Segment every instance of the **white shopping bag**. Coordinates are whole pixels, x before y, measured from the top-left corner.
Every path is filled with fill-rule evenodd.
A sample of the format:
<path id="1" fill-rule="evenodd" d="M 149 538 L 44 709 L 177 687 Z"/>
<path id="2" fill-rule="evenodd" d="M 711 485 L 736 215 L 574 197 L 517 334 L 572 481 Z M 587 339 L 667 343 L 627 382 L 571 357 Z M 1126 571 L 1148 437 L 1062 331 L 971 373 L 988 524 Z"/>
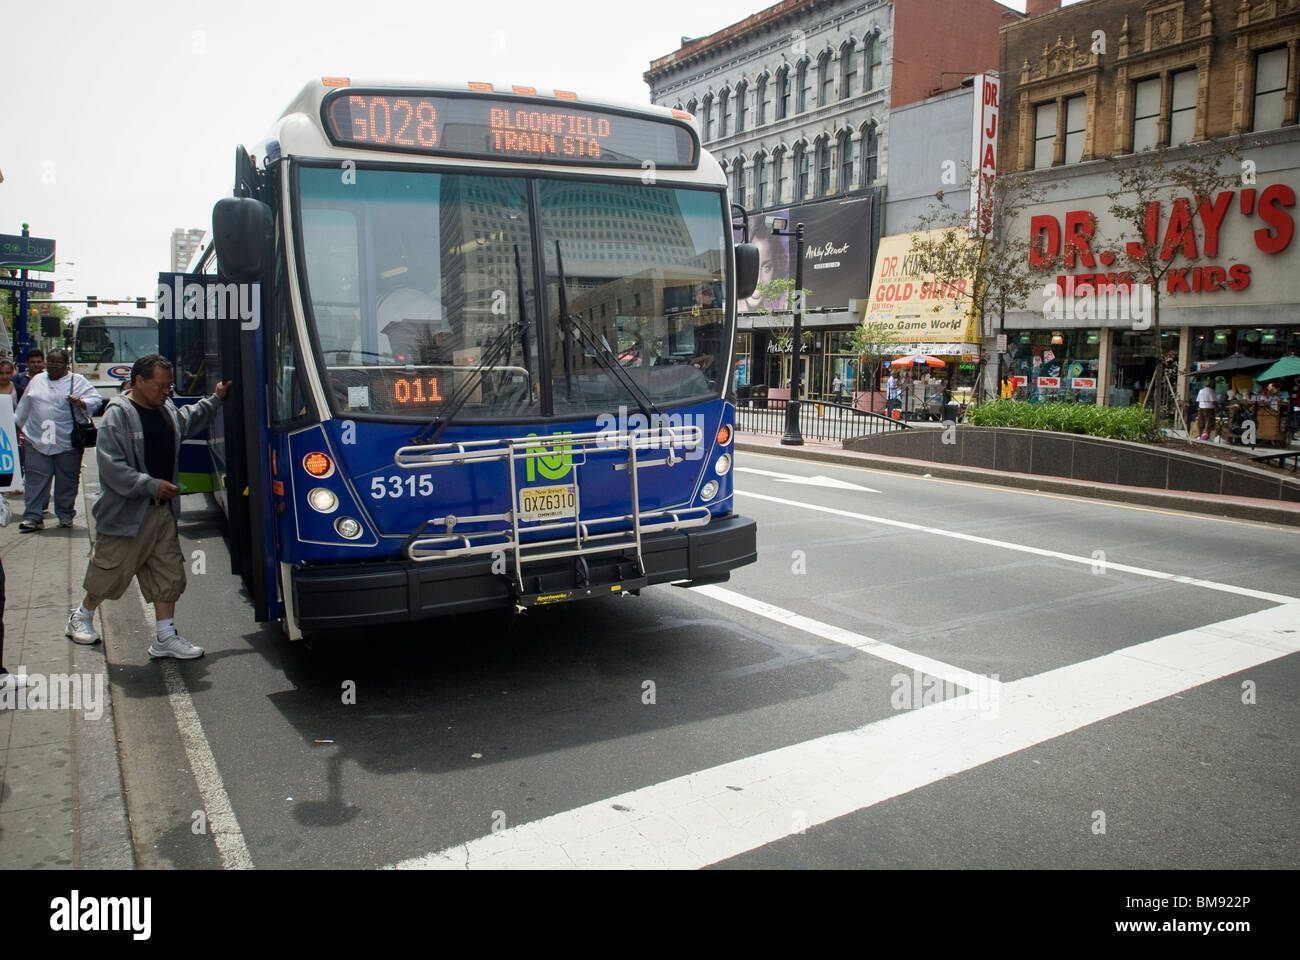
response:
<path id="1" fill-rule="evenodd" d="M 0 492 L 22 492 L 24 488 L 18 452 L 17 428 L 14 416 L 13 395 L 0 394 L 0 478 L 11 474 L 10 483 L 0 486 Z"/>

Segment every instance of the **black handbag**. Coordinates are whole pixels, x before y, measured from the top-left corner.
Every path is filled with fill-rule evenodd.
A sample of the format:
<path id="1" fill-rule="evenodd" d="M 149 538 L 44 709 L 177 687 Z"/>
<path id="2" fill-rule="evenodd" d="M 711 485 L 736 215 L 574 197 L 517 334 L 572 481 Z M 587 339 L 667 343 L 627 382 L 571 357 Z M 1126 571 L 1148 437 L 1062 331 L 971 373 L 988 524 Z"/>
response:
<path id="1" fill-rule="evenodd" d="M 74 449 L 83 450 L 96 447 L 98 429 L 88 415 L 84 423 L 78 416 L 79 410 L 69 397 L 69 404 L 72 410 L 73 422 L 72 435 L 71 439 Z"/>

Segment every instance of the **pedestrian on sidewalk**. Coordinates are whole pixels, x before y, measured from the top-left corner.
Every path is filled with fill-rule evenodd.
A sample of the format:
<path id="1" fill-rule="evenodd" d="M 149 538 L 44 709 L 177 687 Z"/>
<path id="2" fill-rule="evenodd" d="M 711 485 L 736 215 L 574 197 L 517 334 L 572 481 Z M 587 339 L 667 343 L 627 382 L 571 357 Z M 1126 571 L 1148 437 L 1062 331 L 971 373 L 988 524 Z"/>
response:
<path id="1" fill-rule="evenodd" d="M 886 411 L 887 413 L 901 406 L 899 382 L 892 368 L 886 384 Z"/>
<path id="2" fill-rule="evenodd" d="M 70 372 L 66 350 L 51 350 L 46 360 L 46 371 L 31 378 L 16 409 L 15 420 L 25 436 L 26 461 L 24 518 L 18 530 L 21 534 L 43 529 L 43 515 L 53 487 L 55 511 L 60 527 L 73 527 L 83 450 L 74 446 L 72 438 L 74 415 L 90 418 L 103 404 L 98 393 L 85 377 Z"/>
<path id="3" fill-rule="evenodd" d="M 40 348 L 29 349 L 26 365 L 26 372 L 15 375 L 14 381 L 21 390 L 25 391 L 31 380 L 38 375 L 45 372 L 45 354 Z"/>
<path id="4" fill-rule="evenodd" d="M 10 359 L 4 358 L 0 360 L 0 395 L 7 395 L 11 397 L 15 411 L 25 389 L 15 381 L 16 369 Z"/>
<path id="5" fill-rule="evenodd" d="M 1200 440 L 1204 441 L 1209 439 L 1209 430 L 1214 425 L 1217 402 L 1217 394 L 1207 379 L 1197 396 L 1198 409 L 1197 414 L 1197 428 Z"/>
<path id="6" fill-rule="evenodd" d="M 99 433 L 97 454 L 101 491 L 91 510 L 96 522 L 96 535 L 84 581 L 85 599 L 69 618 L 66 635 L 76 643 L 93 644 L 101 639 L 93 624 L 94 612 L 105 599 L 120 599 L 136 577 L 145 600 L 155 605 L 156 636 L 149 648 L 150 657 L 199 658 L 205 652 L 179 635 L 174 626 L 175 606 L 186 586 L 185 563 L 176 526 L 180 516 L 179 457 L 182 441 L 205 428 L 228 393 L 229 381 L 217 385 L 213 395 L 178 410 L 169 399 L 173 384 L 173 365 L 163 357 L 154 353 L 138 359 L 131 368 L 131 389 L 109 400 Z"/>

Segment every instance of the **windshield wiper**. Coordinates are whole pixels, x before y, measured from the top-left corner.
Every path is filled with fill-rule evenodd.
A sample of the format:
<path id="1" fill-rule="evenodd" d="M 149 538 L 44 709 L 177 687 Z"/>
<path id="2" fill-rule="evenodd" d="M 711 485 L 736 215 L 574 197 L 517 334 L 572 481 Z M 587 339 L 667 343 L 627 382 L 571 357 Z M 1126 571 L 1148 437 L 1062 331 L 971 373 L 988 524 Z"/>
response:
<path id="1" fill-rule="evenodd" d="M 560 328 L 563 341 L 566 383 L 571 380 L 570 333 L 583 344 L 591 348 L 598 364 L 613 375 L 631 395 L 651 425 L 664 419 L 662 412 L 619 363 L 617 354 L 609 345 L 603 336 L 598 336 L 589 329 L 581 317 L 569 314 L 565 278 L 559 240 L 555 243 L 559 291 Z M 571 399 L 571 383 L 568 388 L 568 399 Z"/>
<path id="2" fill-rule="evenodd" d="M 528 369 L 527 321 L 525 307 L 525 296 L 519 250 L 517 243 L 514 248 L 517 274 L 517 292 L 519 304 L 519 316 L 508 324 L 485 348 L 479 361 L 461 381 L 441 407 L 437 416 L 412 439 L 411 444 L 436 443 L 443 430 L 452 422 L 459 411 L 482 383 L 485 371 L 496 366 L 504 354 L 504 359 L 508 361 L 513 351 L 513 342 L 516 336 L 521 337 L 524 368 Z"/>

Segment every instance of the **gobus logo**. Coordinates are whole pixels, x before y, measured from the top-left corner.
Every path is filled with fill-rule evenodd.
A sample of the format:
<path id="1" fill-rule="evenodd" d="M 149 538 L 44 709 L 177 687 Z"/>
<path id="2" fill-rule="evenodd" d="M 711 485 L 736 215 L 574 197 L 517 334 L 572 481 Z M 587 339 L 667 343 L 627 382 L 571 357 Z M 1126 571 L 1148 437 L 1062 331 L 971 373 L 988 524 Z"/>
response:
<path id="1" fill-rule="evenodd" d="M 542 448 L 548 451 L 540 456 L 530 456 L 526 461 L 526 473 L 528 482 L 534 482 L 539 472 L 544 479 L 558 480 L 567 475 L 572 467 L 572 445 L 567 443 L 558 443 Z M 571 435 L 573 431 L 563 431 L 551 436 L 558 437 Z M 528 434 L 530 438 L 538 434 Z"/>

